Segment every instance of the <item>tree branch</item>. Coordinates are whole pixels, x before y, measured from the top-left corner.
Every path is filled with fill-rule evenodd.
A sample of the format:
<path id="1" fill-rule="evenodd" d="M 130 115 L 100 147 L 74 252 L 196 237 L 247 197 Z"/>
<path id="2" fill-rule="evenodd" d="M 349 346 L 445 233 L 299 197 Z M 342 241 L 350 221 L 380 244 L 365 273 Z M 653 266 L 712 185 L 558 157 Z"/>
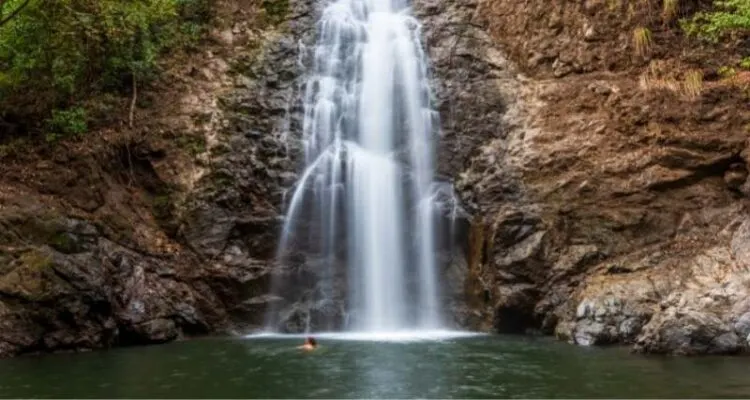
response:
<path id="1" fill-rule="evenodd" d="M 133 127 L 134 113 L 136 105 L 137 97 L 137 84 L 136 75 L 134 71 L 132 74 L 132 96 L 129 113 L 129 128 L 132 129 Z"/>
<path id="2" fill-rule="evenodd" d="M 31 0 L 26 0 L 14 10 L 10 12 L 10 14 L 4 17 L 0 17 L 0 27 L 1 27 L 11 20 L 21 12 L 29 4 Z M 4 6 L 7 0 L 0 0 L 0 10 Z"/>

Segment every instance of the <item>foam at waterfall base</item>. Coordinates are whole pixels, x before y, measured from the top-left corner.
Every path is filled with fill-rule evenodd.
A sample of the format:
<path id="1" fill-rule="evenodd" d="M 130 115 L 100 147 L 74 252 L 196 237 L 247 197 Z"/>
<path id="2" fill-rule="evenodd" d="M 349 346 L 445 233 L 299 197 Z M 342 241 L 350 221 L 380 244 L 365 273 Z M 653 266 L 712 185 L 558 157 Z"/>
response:
<path id="1" fill-rule="evenodd" d="M 293 334 L 287 334 L 266 332 L 248 335 L 244 338 L 251 339 L 302 339 L 308 336 L 312 336 L 317 339 L 321 339 L 339 341 L 360 341 L 383 342 L 404 342 L 427 341 L 437 341 L 455 339 L 468 338 L 487 335 L 486 334 L 473 332 L 444 330 L 409 330 L 407 331 L 400 331 L 346 332 L 320 332 Z"/>

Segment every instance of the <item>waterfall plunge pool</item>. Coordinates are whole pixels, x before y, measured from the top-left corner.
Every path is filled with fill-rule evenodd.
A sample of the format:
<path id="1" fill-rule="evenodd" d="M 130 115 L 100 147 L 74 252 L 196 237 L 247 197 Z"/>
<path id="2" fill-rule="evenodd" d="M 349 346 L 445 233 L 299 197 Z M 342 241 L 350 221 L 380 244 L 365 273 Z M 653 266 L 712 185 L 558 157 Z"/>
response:
<path id="1" fill-rule="evenodd" d="M 123 348 L 88 353 L 29 356 L 0 360 L 0 397 L 7 398 L 606 398 L 691 398 L 750 397 L 750 375 L 746 374 L 747 359 L 724 357 L 683 358 L 677 357 L 647 357 L 631 354 L 624 348 L 583 348 L 557 342 L 551 339 L 508 336 L 445 336 L 437 340 L 401 340 L 391 337 L 381 342 L 372 337 L 359 338 L 351 335 L 316 335 L 322 347 L 308 354 L 294 348 L 301 343 L 300 336 L 198 339 L 157 346 Z"/>

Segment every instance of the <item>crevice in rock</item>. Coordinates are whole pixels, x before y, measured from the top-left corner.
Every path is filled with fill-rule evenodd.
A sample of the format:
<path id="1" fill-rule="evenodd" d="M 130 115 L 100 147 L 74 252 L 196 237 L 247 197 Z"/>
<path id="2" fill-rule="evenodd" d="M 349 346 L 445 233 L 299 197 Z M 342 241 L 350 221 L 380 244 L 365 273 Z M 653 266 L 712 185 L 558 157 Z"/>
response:
<path id="1" fill-rule="evenodd" d="M 527 310 L 514 307 L 501 307 L 496 309 L 494 319 L 494 328 L 497 333 L 512 334 L 525 334 L 540 329 L 540 322 Z"/>
<path id="2" fill-rule="evenodd" d="M 692 173 L 680 178 L 673 180 L 668 180 L 656 182 L 648 186 L 648 189 L 659 191 L 675 190 L 694 185 L 703 180 L 714 177 L 722 178 L 731 165 L 742 161 L 738 153 L 727 157 L 722 157 L 710 163 L 696 167 Z"/>

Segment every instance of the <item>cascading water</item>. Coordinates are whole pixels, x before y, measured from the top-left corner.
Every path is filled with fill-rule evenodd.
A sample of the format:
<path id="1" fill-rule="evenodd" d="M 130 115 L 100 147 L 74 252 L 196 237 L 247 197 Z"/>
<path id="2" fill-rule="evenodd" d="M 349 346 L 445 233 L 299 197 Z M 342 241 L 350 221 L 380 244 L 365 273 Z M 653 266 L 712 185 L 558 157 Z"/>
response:
<path id="1" fill-rule="evenodd" d="M 280 245 L 281 258 L 303 247 L 321 261 L 318 276 L 321 282 L 317 301 L 325 303 L 335 296 L 336 265 L 344 252 L 348 329 L 367 332 L 440 328 L 441 324 L 436 248 L 438 225 L 436 218 L 434 171 L 434 137 L 437 126 L 437 113 L 431 109 L 426 60 L 420 41 L 420 24 L 410 15 L 407 0 L 336 0 L 327 5 L 318 26 L 318 37 L 312 60 L 312 70 L 305 88 L 303 137 L 306 167 L 291 198 Z"/>

